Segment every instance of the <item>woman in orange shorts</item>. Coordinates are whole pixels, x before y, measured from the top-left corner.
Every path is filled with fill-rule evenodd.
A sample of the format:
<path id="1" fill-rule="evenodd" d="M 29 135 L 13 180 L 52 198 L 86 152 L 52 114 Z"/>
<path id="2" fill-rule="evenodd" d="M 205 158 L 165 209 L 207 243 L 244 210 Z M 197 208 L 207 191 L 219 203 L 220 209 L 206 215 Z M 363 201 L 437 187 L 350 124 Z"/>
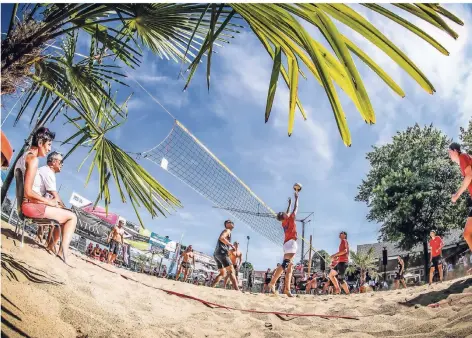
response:
<path id="1" fill-rule="evenodd" d="M 31 218 L 45 218 L 55 220 L 61 225 L 63 238 L 62 249 L 63 253 L 59 251 L 57 254 L 60 258 L 64 253 L 64 260 L 67 256 L 70 242 L 76 227 L 77 222 L 77 218 L 75 214 L 69 210 L 61 208 L 56 199 L 49 199 L 42 196 L 40 191 L 41 179 L 38 173 L 38 167 L 39 157 L 45 157 L 51 149 L 52 142 L 56 134 L 44 127 L 40 127 L 34 134 L 32 140 L 32 145 L 18 161 L 15 168 L 22 170 L 24 181 L 24 198 L 22 204 L 22 211 L 25 216 Z M 59 232 L 55 229 L 53 233 L 53 240 L 46 249 L 50 252 L 56 252 L 56 245 L 59 240 Z"/>

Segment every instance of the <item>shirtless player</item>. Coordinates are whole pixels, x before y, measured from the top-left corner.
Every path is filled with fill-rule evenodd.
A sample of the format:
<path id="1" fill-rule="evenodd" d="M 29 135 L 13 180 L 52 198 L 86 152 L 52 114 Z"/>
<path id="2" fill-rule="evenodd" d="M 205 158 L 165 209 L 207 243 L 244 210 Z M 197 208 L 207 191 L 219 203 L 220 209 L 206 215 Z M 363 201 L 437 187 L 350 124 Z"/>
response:
<path id="1" fill-rule="evenodd" d="M 186 282 L 191 268 L 190 259 L 192 259 L 193 265 L 194 268 L 195 266 L 195 260 L 192 245 L 189 245 L 182 254 L 179 258 L 177 263 L 178 269 L 175 279 L 177 282 L 183 270 L 184 276 L 183 281 Z M 182 261 L 181 264 L 180 263 L 179 265 L 180 261 Z"/>
<path id="2" fill-rule="evenodd" d="M 242 263 L 242 254 L 239 250 L 239 244 L 238 242 L 234 242 L 233 246 L 235 248 L 229 251 L 229 255 L 231 262 L 232 262 L 235 273 L 236 281 L 238 281 L 238 273 L 240 269 L 240 267 Z M 229 280 L 229 276 L 228 274 L 225 278 L 224 282 L 224 286 L 226 289 L 226 286 Z"/>
<path id="3" fill-rule="evenodd" d="M 291 201 L 290 197 L 287 212 L 279 212 L 276 219 L 283 223 L 282 224 L 285 235 L 283 248 L 284 250 L 284 257 L 282 265 L 276 269 L 268 286 L 270 291 L 274 294 L 276 294 L 275 285 L 285 269 L 285 280 L 291 281 L 293 266 L 292 260 L 296 253 L 298 248 L 297 241 L 296 218 L 296 214 L 298 210 L 298 191 L 295 191 L 295 201 L 292 213 L 289 213 L 291 205 Z M 290 283 L 285 283 L 284 292 L 288 297 L 293 297 L 290 291 Z"/>
<path id="4" fill-rule="evenodd" d="M 123 227 L 124 223 L 124 219 L 120 219 L 117 226 L 114 226 L 108 237 L 107 242 L 110 243 L 110 249 L 108 257 L 108 264 L 113 264 L 118 254 L 120 253 L 123 242 L 124 229 Z"/>

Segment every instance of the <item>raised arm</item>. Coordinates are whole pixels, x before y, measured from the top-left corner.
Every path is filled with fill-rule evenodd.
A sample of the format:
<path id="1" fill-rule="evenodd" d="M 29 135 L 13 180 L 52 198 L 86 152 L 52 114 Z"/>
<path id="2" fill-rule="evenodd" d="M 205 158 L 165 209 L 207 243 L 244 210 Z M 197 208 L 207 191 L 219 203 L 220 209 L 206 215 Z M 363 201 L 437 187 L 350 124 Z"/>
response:
<path id="1" fill-rule="evenodd" d="M 298 210 L 298 194 L 300 193 L 296 192 L 294 194 L 295 198 L 294 207 L 292 213 L 293 215 L 297 215 L 296 214 Z"/>
<path id="2" fill-rule="evenodd" d="M 291 206 L 292 202 L 291 198 L 289 196 L 288 201 L 288 205 L 286 213 L 288 214 L 290 211 Z"/>

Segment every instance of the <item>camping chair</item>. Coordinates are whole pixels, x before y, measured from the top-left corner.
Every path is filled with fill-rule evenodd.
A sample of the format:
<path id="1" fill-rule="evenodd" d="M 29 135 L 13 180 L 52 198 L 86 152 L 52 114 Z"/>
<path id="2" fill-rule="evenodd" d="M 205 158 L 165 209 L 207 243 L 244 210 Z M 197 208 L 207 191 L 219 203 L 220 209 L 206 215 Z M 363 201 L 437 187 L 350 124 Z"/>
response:
<path id="1" fill-rule="evenodd" d="M 60 247 L 59 251 L 63 250 L 62 249 L 62 245 L 63 241 L 61 228 L 58 222 L 54 220 L 45 218 L 41 219 L 34 219 L 26 217 L 23 215 L 21 208 L 24 196 L 24 184 L 23 173 L 19 168 L 15 169 L 16 188 L 17 210 L 18 216 L 20 221 L 16 225 L 15 230 L 15 234 L 19 235 L 21 229 L 22 234 L 21 237 L 21 247 L 23 247 L 24 241 L 24 229 L 27 224 L 47 225 L 51 225 L 59 229 L 60 241 Z"/>

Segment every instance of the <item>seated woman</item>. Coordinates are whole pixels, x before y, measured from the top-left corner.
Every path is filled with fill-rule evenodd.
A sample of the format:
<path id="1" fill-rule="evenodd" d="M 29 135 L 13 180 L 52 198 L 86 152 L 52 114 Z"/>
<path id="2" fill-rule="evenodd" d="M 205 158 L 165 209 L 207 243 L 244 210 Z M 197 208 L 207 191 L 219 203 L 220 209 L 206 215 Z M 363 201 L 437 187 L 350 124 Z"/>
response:
<path id="1" fill-rule="evenodd" d="M 49 244 L 47 248 L 48 252 L 55 252 L 59 257 L 63 256 L 65 262 L 68 252 L 70 243 L 77 224 L 77 216 L 72 212 L 59 206 L 57 199 L 50 199 L 42 196 L 40 191 L 41 179 L 38 173 L 38 167 L 39 157 L 45 157 L 50 150 L 55 134 L 45 127 L 40 127 L 34 134 L 32 140 L 32 145 L 18 161 L 15 168 L 22 170 L 24 181 L 24 198 L 22 204 L 22 212 L 27 218 L 38 219 L 45 218 L 57 221 L 61 225 L 63 239 L 62 248 L 62 252 L 56 252 L 56 246 L 59 240 L 59 231 L 55 228 L 53 235 L 53 239 Z"/>

